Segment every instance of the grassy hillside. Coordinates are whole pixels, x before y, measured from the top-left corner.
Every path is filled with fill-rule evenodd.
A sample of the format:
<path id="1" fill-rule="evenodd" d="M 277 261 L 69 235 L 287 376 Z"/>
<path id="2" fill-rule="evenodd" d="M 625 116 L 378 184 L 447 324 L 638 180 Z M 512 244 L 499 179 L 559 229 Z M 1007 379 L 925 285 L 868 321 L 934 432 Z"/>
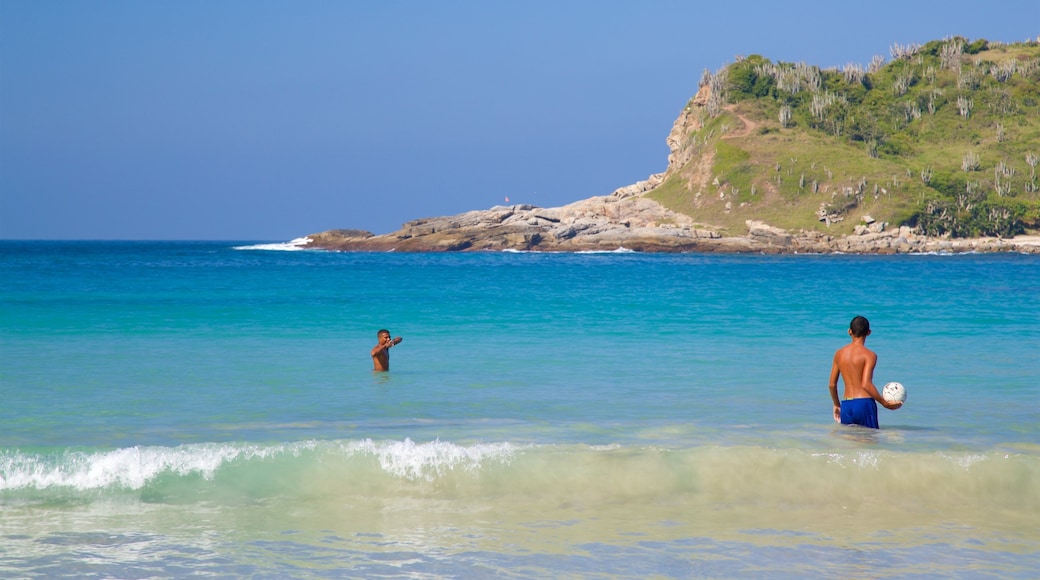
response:
<path id="1" fill-rule="evenodd" d="M 1040 45 L 1034 42 L 1010 45 L 951 38 L 916 46 L 892 46 L 890 62 L 878 56 L 868 67 L 851 64 L 839 69 L 824 69 L 804 64 L 774 63 L 758 55 L 740 59 L 713 74 L 705 71 L 700 94 L 686 106 L 694 119 L 682 145 L 687 162 L 670 167 L 664 183 L 648 195 L 670 208 L 735 234 L 744 233 L 746 219 L 760 219 L 782 228 L 848 233 L 867 216 L 895 225 L 912 225 L 924 234 L 966 237 L 989 235 L 1010 236 L 1040 228 L 1040 182 L 1037 165 L 1040 154 Z"/>

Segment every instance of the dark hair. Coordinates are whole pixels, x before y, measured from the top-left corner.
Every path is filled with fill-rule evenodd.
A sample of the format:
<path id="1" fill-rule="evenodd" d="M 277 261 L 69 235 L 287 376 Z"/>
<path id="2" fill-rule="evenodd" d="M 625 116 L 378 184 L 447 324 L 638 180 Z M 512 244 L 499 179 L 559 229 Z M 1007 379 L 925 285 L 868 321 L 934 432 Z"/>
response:
<path id="1" fill-rule="evenodd" d="M 385 333 L 385 334 L 390 335 L 390 334 L 389 330 L 385 329 L 381 329 L 377 332 L 377 336 L 378 336 Z"/>
<path id="2" fill-rule="evenodd" d="M 854 337 L 864 337 L 868 335 L 870 331 L 869 321 L 864 316 L 857 316 L 852 319 L 849 327 Z"/>

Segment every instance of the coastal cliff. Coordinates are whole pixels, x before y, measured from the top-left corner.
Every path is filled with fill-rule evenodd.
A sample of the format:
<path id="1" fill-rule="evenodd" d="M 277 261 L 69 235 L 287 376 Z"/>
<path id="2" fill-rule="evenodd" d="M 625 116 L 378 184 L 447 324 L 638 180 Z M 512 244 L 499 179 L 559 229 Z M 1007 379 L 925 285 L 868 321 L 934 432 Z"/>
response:
<path id="1" fill-rule="evenodd" d="M 969 58 L 961 38 L 901 48 L 889 65 L 865 70 L 849 66 L 842 70 L 772 63 L 759 56 L 741 60 L 713 74 L 706 71 L 698 91 L 680 113 L 666 139 L 669 150 L 667 170 L 608 194 L 549 209 L 526 205 L 498 206 L 451 216 L 417 219 L 386 235 L 357 230 L 334 230 L 308 235 L 302 243 L 307 248 L 344 251 L 611 251 L 621 249 L 645 252 L 865 253 L 998 252 L 1040 253 L 1040 236 L 1026 235 L 1040 218 L 1035 155 L 1030 137 L 1040 99 L 1040 50 L 1033 42 Z M 988 109 L 969 115 L 947 91 L 951 83 L 989 103 Z M 889 99 L 891 118 L 870 117 L 872 125 L 864 127 L 860 103 L 876 105 L 877 99 Z M 1012 154 L 1027 160 L 1016 174 Z M 995 131 L 991 139 L 979 139 L 983 129 Z"/>

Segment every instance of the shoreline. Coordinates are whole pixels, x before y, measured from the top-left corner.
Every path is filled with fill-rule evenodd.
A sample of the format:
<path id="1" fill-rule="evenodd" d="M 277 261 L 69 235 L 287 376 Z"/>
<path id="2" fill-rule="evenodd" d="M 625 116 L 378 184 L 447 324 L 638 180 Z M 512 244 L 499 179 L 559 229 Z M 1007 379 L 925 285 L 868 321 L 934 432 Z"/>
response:
<path id="1" fill-rule="evenodd" d="M 949 240 L 938 238 L 919 239 L 906 245 L 880 246 L 866 245 L 852 237 L 835 238 L 833 242 L 822 243 L 809 239 L 794 239 L 790 245 L 773 245 L 756 242 L 749 237 L 727 237 L 681 245 L 658 246 L 652 242 L 639 242 L 613 246 L 599 245 L 589 246 L 579 245 L 546 247 L 542 245 L 522 248 L 506 247 L 484 247 L 446 248 L 439 246 L 424 247 L 420 244 L 412 243 L 403 248 L 382 241 L 345 239 L 333 241 L 322 235 L 315 240 L 280 244 L 268 244 L 266 249 L 304 251 L 394 253 L 504 252 L 527 253 L 655 253 L 791 255 L 851 255 L 874 256 L 903 255 L 1009 254 L 1040 255 L 1040 242 L 1016 239 L 977 238 Z M 235 249 L 262 249 L 249 247 Z"/>
<path id="2" fill-rule="evenodd" d="M 527 205 L 499 206 L 446 217 L 416 219 L 406 223 L 397 231 L 378 235 L 362 230 L 332 230 L 308 235 L 289 243 L 297 249 L 336 251 L 407 252 L 533 251 L 538 252 L 593 252 L 630 251 L 648 253 L 850 254 L 861 255 L 990 253 L 1040 254 L 1040 235 L 1021 235 L 1014 238 L 939 238 L 920 235 L 907 226 L 891 227 L 886 223 L 872 222 L 856 226 L 856 234 L 832 235 L 817 231 L 790 232 L 756 220 L 746 220 L 747 234 L 726 236 L 721 229 L 695 222 L 688 216 L 670 211 L 654 201 L 639 195 L 624 195 L 620 191 L 610 196 L 591 198 L 556 208 L 543 208 Z"/>

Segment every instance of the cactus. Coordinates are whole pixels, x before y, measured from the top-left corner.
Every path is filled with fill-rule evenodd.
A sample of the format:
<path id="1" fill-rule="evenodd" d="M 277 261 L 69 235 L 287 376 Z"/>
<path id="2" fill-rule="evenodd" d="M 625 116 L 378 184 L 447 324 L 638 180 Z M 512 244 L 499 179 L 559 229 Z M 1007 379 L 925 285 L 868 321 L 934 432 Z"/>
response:
<path id="1" fill-rule="evenodd" d="M 906 93 L 913 82 L 913 73 L 907 70 L 904 74 L 897 76 L 893 84 L 893 88 L 896 96 L 901 96 Z"/>
<path id="2" fill-rule="evenodd" d="M 1026 162 L 1030 167 L 1030 180 L 1026 185 L 1026 193 L 1038 192 L 1037 181 L 1036 168 L 1038 161 L 1038 156 L 1031 152 L 1025 155 Z"/>
<path id="3" fill-rule="evenodd" d="M 905 46 L 902 46 L 895 42 L 890 48 L 890 53 L 893 59 L 900 59 L 909 60 L 920 51 L 921 45 L 917 43 L 911 43 Z"/>
<path id="4" fill-rule="evenodd" d="M 908 123 L 916 119 L 920 119 L 922 114 L 920 109 L 916 102 L 912 101 L 908 101 L 904 103 L 904 115 L 905 119 Z"/>
<path id="5" fill-rule="evenodd" d="M 958 79 L 958 88 L 962 90 L 974 90 L 978 88 L 980 80 L 974 69 L 962 69 L 959 74 Z"/>
<path id="6" fill-rule="evenodd" d="M 1017 63 L 1013 59 L 1000 64 L 990 65 L 989 72 L 997 81 L 1002 83 L 1008 81 L 1013 76 L 1017 69 Z"/>
<path id="7" fill-rule="evenodd" d="M 934 115 L 937 109 L 936 98 L 938 96 L 940 96 L 944 93 L 939 89 L 933 89 L 929 94 L 928 105 L 928 109 L 930 114 Z"/>
<path id="8" fill-rule="evenodd" d="M 997 195 L 1001 197 L 1011 194 L 1011 179 L 1015 174 L 1015 169 L 1007 164 L 1004 160 L 1001 160 L 994 169 L 994 188 Z"/>
<path id="9" fill-rule="evenodd" d="M 706 67 L 701 76 L 698 86 L 699 88 L 708 85 L 712 74 Z"/>
<path id="10" fill-rule="evenodd" d="M 714 117 L 720 114 L 723 106 L 726 102 L 725 87 L 724 69 L 721 69 L 715 73 L 709 74 L 707 84 L 709 88 L 709 95 L 707 105 L 707 110 L 710 116 Z"/>
<path id="11" fill-rule="evenodd" d="M 960 63 L 960 58 L 964 50 L 964 43 L 958 39 L 951 39 L 944 43 L 940 51 L 940 60 L 942 68 L 956 69 Z"/>
<path id="12" fill-rule="evenodd" d="M 965 97 L 960 96 L 957 101 L 959 112 L 962 117 L 966 119 L 970 118 L 970 113 L 974 106 L 974 101 Z"/>
<path id="13" fill-rule="evenodd" d="M 872 59 L 867 69 L 868 73 L 875 73 L 880 70 L 883 66 L 885 62 L 884 56 L 879 55 L 875 55 Z"/>
<path id="14" fill-rule="evenodd" d="M 843 67 L 842 71 L 845 81 L 850 84 L 861 82 L 865 73 L 861 65 L 854 63 L 848 63 Z"/>
<path id="15" fill-rule="evenodd" d="M 968 172 L 977 171 L 980 166 L 980 160 L 977 154 L 970 151 L 965 154 L 962 160 L 962 171 Z"/>

